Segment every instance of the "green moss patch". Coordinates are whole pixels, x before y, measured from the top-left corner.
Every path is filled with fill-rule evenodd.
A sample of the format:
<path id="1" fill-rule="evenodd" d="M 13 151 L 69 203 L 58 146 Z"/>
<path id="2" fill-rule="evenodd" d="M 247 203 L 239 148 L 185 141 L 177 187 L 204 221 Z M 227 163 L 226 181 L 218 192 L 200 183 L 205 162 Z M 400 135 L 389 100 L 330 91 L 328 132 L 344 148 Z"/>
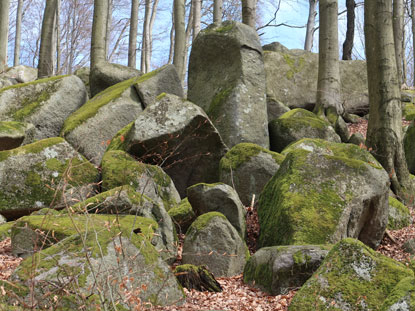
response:
<path id="1" fill-rule="evenodd" d="M 187 198 L 186 198 L 181 201 L 179 205 L 170 209 L 168 213 L 173 220 L 174 224 L 175 222 L 176 227 L 179 232 L 186 232 L 189 227 L 191 224 L 196 218 L 195 214 L 190 203 L 189 202 Z"/>
<path id="2" fill-rule="evenodd" d="M 403 107 L 403 117 L 408 121 L 415 120 L 415 107 L 414 103 L 406 103 Z"/>
<path id="3" fill-rule="evenodd" d="M 107 148 L 107 151 L 116 150 L 120 150 L 124 151 L 128 150 L 128 142 L 127 137 L 134 125 L 133 121 L 119 131 L 117 133 L 111 141 Z"/>
<path id="4" fill-rule="evenodd" d="M 288 54 L 284 53 L 283 56 L 284 59 L 287 64 L 290 68 L 291 69 L 287 71 L 286 75 L 287 79 L 291 80 L 293 79 L 295 74 L 302 71 L 304 67 L 305 63 L 305 59 L 302 57 L 295 59 L 291 56 Z"/>
<path id="5" fill-rule="evenodd" d="M 192 235 L 194 231 L 195 232 L 199 232 L 201 230 L 206 227 L 206 226 L 213 218 L 218 217 L 222 218 L 226 220 L 228 219 L 221 213 L 217 212 L 210 212 L 202 215 L 197 218 L 192 224 L 189 228 L 186 234 L 187 235 Z"/>
<path id="6" fill-rule="evenodd" d="M 410 225 L 411 223 L 411 217 L 409 209 L 406 206 L 396 199 L 392 197 L 389 197 L 389 215 L 388 224 L 387 228 L 390 230 L 394 230 L 401 229 Z"/>
<path id="7" fill-rule="evenodd" d="M 15 134 L 19 133 L 24 134 L 26 129 L 27 125 L 23 123 L 14 121 L 0 121 L 0 135 L 6 135 Z"/>
<path id="8" fill-rule="evenodd" d="M 223 111 L 224 107 L 224 105 L 229 97 L 231 95 L 234 88 L 230 87 L 225 89 L 218 92 L 213 98 L 211 103 L 208 108 L 207 113 L 210 119 L 213 121 L 217 120 L 221 115 Z"/>
<path id="9" fill-rule="evenodd" d="M 54 138 L 45 139 L 37 142 L 20 147 L 15 149 L 3 151 L 0 151 L 0 162 L 1 162 L 7 159 L 11 156 L 23 154 L 38 153 L 44 150 L 44 149 L 64 142 L 63 138 L 54 137 Z"/>

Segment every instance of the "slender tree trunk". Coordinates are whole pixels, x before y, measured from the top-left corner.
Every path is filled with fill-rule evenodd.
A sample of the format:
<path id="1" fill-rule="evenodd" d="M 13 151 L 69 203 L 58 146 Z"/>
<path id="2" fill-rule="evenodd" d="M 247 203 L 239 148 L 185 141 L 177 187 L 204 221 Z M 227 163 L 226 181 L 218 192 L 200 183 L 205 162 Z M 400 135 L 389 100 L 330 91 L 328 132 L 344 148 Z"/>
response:
<path id="1" fill-rule="evenodd" d="M 242 22 L 254 28 L 255 28 L 256 20 L 256 0 L 242 0 Z"/>
<path id="2" fill-rule="evenodd" d="M 72 74 L 75 59 L 76 39 L 75 33 L 77 16 L 76 15 L 76 9 L 78 0 L 74 0 L 73 4 L 74 4 L 73 10 L 72 12 L 71 19 L 72 29 L 70 37 L 70 53 L 68 70 L 68 74 Z"/>
<path id="3" fill-rule="evenodd" d="M 129 38 L 128 60 L 128 66 L 133 68 L 137 68 L 136 67 L 137 35 L 138 29 L 138 12 L 139 0 L 132 0 L 131 7 L 130 27 Z"/>
<path id="4" fill-rule="evenodd" d="M 174 21 L 175 29 L 174 52 L 173 63 L 175 66 L 181 80 L 184 81 L 185 71 L 186 70 L 184 61 L 185 59 L 186 36 L 185 31 L 185 0 L 174 0 Z"/>
<path id="5" fill-rule="evenodd" d="M 343 44 L 343 54 L 342 59 L 345 60 L 351 60 L 352 58 L 352 53 L 354 37 L 355 21 L 355 1 L 353 0 L 346 0 L 347 14 L 347 25 L 346 36 L 345 40 Z"/>
<path id="6" fill-rule="evenodd" d="M 316 9 L 318 0 L 309 0 L 309 11 L 307 24 L 306 29 L 306 34 L 304 50 L 308 51 L 312 51 L 311 50 L 313 46 L 313 39 L 315 27 L 315 21 L 317 14 L 317 13 Z"/>
<path id="7" fill-rule="evenodd" d="M 113 9 L 113 0 L 107 0 L 108 2 L 107 12 L 106 29 L 105 43 L 106 59 L 109 60 L 109 55 L 111 36 L 112 17 Z M 103 1 L 105 0 L 101 0 Z"/>
<path id="8" fill-rule="evenodd" d="M 9 17 L 10 0 L 1 0 L 0 3 L 0 73 L 4 71 L 7 67 L 7 55 L 8 39 Z"/>
<path id="9" fill-rule="evenodd" d="M 402 84 L 402 68 L 403 52 L 402 48 L 403 34 L 403 27 L 404 9 L 403 0 L 393 0 L 393 29 L 394 39 L 395 53 L 397 68 L 399 83 L 400 87 Z"/>
<path id="10" fill-rule="evenodd" d="M 320 18 L 319 41 L 319 61 L 318 74 L 317 97 L 317 103 L 315 108 L 315 112 L 320 115 L 326 115 L 332 123 L 336 121 L 330 117 L 334 116 L 343 114 L 343 109 L 340 100 L 340 78 L 339 63 L 338 40 L 338 4 L 337 0 L 320 0 L 319 11 Z"/>
<path id="11" fill-rule="evenodd" d="M 414 58 L 413 65 L 413 86 L 415 86 L 415 0 L 413 0 L 411 1 L 411 5 L 412 27 L 412 40 L 413 46 L 412 44 L 413 52 L 413 60 Z"/>
<path id="12" fill-rule="evenodd" d="M 21 35 L 21 29 L 23 10 L 23 0 L 18 0 L 16 18 L 16 33 L 15 37 L 14 56 L 14 66 L 18 66 L 20 62 L 20 55 Z"/>
<path id="13" fill-rule="evenodd" d="M 367 61 L 367 65 L 369 92 L 370 114 L 368 125 L 366 145 L 371 149 L 373 154 L 389 174 L 393 191 L 403 199 L 408 199 L 405 194 L 410 192 L 412 187 L 403 149 L 402 142 L 402 122 L 399 81 L 397 71 L 397 63 L 395 58 L 394 37 L 392 17 L 392 0 L 365 0 L 365 42 Z"/>
<path id="14" fill-rule="evenodd" d="M 217 24 L 217 25 L 221 24 L 222 20 L 223 1 L 224 0 L 214 0 L 213 20 L 213 23 Z"/>
<path id="15" fill-rule="evenodd" d="M 149 69 L 146 65 L 147 54 L 149 50 L 149 32 L 151 8 L 151 1 L 149 0 L 145 0 L 145 10 L 143 26 L 143 37 L 142 41 L 141 62 L 141 70 L 143 73 L 147 73 Z"/>
<path id="16" fill-rule="evenodd" d="M 188 62 L 188 52 L 190 45 L 190 39 L 192 34 L 193 22 L 193 11 L 191 7 L 190 13 L 188 17 L 187 25 L 185 33 L 185 39 L 186 43 L 185 46 L 185 50 L 184 54 L 185 56 L 184 60 L 184 64 L 187 64 Z"/>
<path id="17" fill-rule="evenodd" d="M 402 62 L 402 85 L 405 85 L 406 87 L 407 77 L 407 59 L 405 53 L 405 36 L 406 38 L 405 29 L 405 25 L 403 28 L 403 32 L 402 49 L 403 53 Z"/>
<path id="18" fill-rule="evenodd" d="M 57 37 L 56 46 L 56 72 L 58 75 L 61 74 L 61 55 L 60 36 L 60 22 L 61 4 L 61 0 L 57 0 L 56 20 L 56 39 Z"/>
<path id="19" fill-rule="evenodd" d="M 42 78 L 50 76 L 53 74 L 53 43 L 54 22 L 56 11 L 57 4 L 57 0 L 47 0 L 42 24 L 41 41 L 39 55 L 38 74 L 38 78 Z"/>
<path id="20" fill-rule="evenodd" d="M 193 40 L 195 39 L 200 31 L 201 27 L 201 8 L 202 0 L 192 0 L 193 21 Z"/>
<path id="21" fill-rule="evenodd" d="M 175 21 L 174 14 L 174 10 L 173 8 L 172 19 L 172 24 L 170 32 L 170 44 L 169 51 L 168 64 L 172 64 L 173 63 L 174 49 L 174 37 Z"/>
<path id="22" fill-rule="evenodd" d="M 146 56 L 146 66 L 150 72 L 151 69 L 151 61 L 152 55 L 153 39 L 152 32 L 154 25 L 157 13 L 157 11 L 159 0 L 154 0 L 151 12 L 151 16 L 149 26 L 148 36 L 149 40 L 148 54 Z"/>
<path id="23" fill-rule="evenodd" d="M 107 22 L 108 2 L 100 0 L 94 0 L 94 11 L 92 31 L 91 44 L 91 70 L 98 62 L 106 60 L 106 34 Z"/>

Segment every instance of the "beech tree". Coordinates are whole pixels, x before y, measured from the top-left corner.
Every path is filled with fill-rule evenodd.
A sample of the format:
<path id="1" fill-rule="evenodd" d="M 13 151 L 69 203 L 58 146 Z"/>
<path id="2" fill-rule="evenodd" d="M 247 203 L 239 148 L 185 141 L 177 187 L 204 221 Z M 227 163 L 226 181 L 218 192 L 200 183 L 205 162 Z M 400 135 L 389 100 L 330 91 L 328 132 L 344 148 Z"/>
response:
<path id="1" fill-rule="evenodd" d="M 356 5 L 354 0 L 346 0 L 347 16 L 346 36 L 343 45 L 343 52 L 342 59 L 345 60 L 351 60 L 352 58 L 352 53 L 354 37 L 355 23 L 355 7 Z"/>
<path id="2" fill-rule="evenodd" d="M 315 30 L 315 21 L 317 14 L 316 9 L 318 0 L 309 0 L 309 9 L 308 18 L 306 26 L 306 36 L 305 41 L 304 50 L 309 51 L 311 51 L 313 44 L 313 38 Z"/>
<path id="3" fill-rule="evenodd" d="M 16 32 L 15 36 L 14 57 L 14 66 L 15 66 L 19 65 L 20 59 L 20 54 L 21 34 L 22 17 L 23 13 L 23 0 L 18 0 L 16 15 Z"/>
<path id="4" fill-rule="evenodd" d="M 132 0 L 131 3 L 131 9 L 130 26 L 129 39 L 128 60 L 128 65 L 129 67 L 136 68 L 137 35 L 138 29 L 138 12 L 139 0 Z"/>
<path id="5" fill-rule="evenodd" d="M 0 72 L 3 72 L 7 67 L 7 54 L 8 38 L 9 18 L 9 14 L 10 0 L 1 0 L 0 3 Z"/>
<path id="6" fill-rule="evenodd" d="M 185 0 L 174 0 L 174 27 L 175 31 L 174 48 L 173 64 L 174 64 L 182 82 L 184 79 L 186 69 L 185 64 L 186 35 L 185 24 Z"/>
<path id="7" fill-rule="evenodd" d="M 202 0 L 192 0 L 192 4 L 193 20 L 193 39 L 195 39 L 197 35 L 200 31 L 201 25 L 201 10 Z"/>
<path id="8" fill-rule="evenodd" d="M 100 0 L 94 0 L 94 8 L 93 21 L 91 43 L 91 69 L 98 63 L 106 60 L 106 36 L 107 32 L 106 30 L 107 26 L 108 6 L 108 2 Z"/>
<path id="9" fill-rule="evenodd" d="M 57 0 L 47 0 L 46 3 L 42 25 L 41 37 L 39 53 L 38 74 L 38 78 L 41 78 L 51 76 L 53 73 L 53 43 L 54 21 L 56 12 L 57 4 Z"/>
<path id="10" fill-rule="evenodd" d="M 222 20 L 223 8 L 223 0 L 214 0 L 213 18 L 213 23 L 217 24 L 221 24 Z"/>
<path id="11" fill-rule="evenodd" d="M 255 28 L 256 20 L 256 0 L 242 0 L 242 22 L 254 28 Z"/>
<path id="12" fill-rule="evenodd" d="M 393 34 L 394 38 L 395 54 L 399 84 L 401 86 L 403 82 L 403 70 L 402 66 L 403 60 L 403 36 L 404 14 L 404 7 L 403 0 L 393 0 Z"/>

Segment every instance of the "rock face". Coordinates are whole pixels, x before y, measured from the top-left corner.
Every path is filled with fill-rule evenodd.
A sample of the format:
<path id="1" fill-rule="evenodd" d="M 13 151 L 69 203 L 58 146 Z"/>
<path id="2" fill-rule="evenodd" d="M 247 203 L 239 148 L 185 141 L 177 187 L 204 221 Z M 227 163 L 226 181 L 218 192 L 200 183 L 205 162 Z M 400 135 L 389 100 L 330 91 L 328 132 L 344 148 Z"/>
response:
<path id="1" fill-rule="evenodd" d="M 409 127 L 405 135 L 404 140 L 404 145 L 405 155 L 408 167 L 410 173 L 415 174 L 415 125 L 414 123 L 409 126 Z"/>
<path id="2" fill-rule="evenodd" d="M 67 143 L 61 138 L 51 138 L 43 140 L 15 149 L 0 152 L 0 213 L 8 218 L 19 213 L 19 210 L 35 210 L 45 207 L 62 206 L 75 204 L 72 200 L 81 201 L 92 194 L 95 183 L 98 177 L 98 171 Z"/>
<path id="3" fill-rule="evenodd" d="M 388 220 L 388 202 L 389 180 L 388 175 L 377 161 L 366 151 L 352 144 L 341 144 L 331 143 L 321 140 L 303 140 L 287 148 L 293 150 L 287 154 L 278 171 L 265 187 L 260 197 L 258 209 L 258 213 L 261 231 L 258 243 L 260 247 L 276 245 L 298 245 L 335 243 L 346 237 L 358 238 L 366 244 L 374 248 L 378 246 L 383 236 Z"/>
<path id="4" fill-rule="evenodd" d="M 38 76 L 38 72 L 37 68 L 34 68 L 22 65 L 17 65 L 19 66 L 12 67 L 6 70 L 1 76 L 4 77 L 14 79 L 19 83 L 26 83 L 31 82 L 36 80 Z"/>
<path id="5" fill-rule="evenodd" d="M 41 139 L 59 136 L 61 129 L 66 118 L 85 103 L 87 96 L 85 87 L 81 80 L 75 76 L 58 76 L 27 83 L 14 85 L 0 90 L 0 119 L 3 121 L 16 121 L 30 123 L 35 126 L 35 130 L 34 139 L 38 140 Z"/>
<path id="6" fill-rule="evenodd" d="M 409 277 L 413 278 L 413 273 L 411 270 L 400 263 L 375 252 L 357 240 L 351 239 L 345 239 L 333 247 L 319 268 L 315 273 L 302 287 L 296 294 L 291 303 L 289 310 L 369 310 L 387 310 L 380 307 L 385 300 L 391 293 L 402 279 Z M 410 310 L 408 309 L 387 309 L 390 310 Z"/>
<path id="7" fill-rule="evenodd" d="M 223 214 L 235 228 L 243 239 L 246 235 L 246 223 L 245 219 L 246 211 L 243 205 L 234 189 L 228 185 L 222 183 L 210 184 L 201 183 L 190 187 L 187 190 L 187 196 L 188 200 L 191 205 L 193 210 L 197 216 L 210 212 L 218 212 Z"/>
<path id="8" fill-rule="evenodd" d="M 182 260 L 183 264 L 206 265 L 211 272 L 217 277 L 224 276 L 233 276 L 241 273 L 249 256 L 249 252 L 246 245 L 234 227 L 229 222 L 223 214 L 216 212 L 211 212 L 200 216 L 192 224 L 187 232 L 183 247 L 183 255 Z"/>
<path id="9" fill-rule="evenodd" d="M 299 245 L 295 246 L 282 246 L 266 247 L 259 250 L 250 258 L 245 267 L 244 272 L 244 282 L 254 286 L 272 295 L 287 294 L 289 291 L 302 286 L 307 280 L 316 270 L 329 252 L 329 246 L 314 246 L 310 245 L 302 246 Z"/>
<path id="10" fill-rule="evenodd" d="M 284 114 L 279 118 L 274 120 L 269 123 L 270 143 L 272 151 L 281 152 L 285 147 L 294 142 L 303 138 L 318 138 L 334 142 L 340 142 L 342 141 L 328 121 L 320 119 L 318 116 L 311 112 L 303 109 L 298 108 L 290 111 Z"/>
<path id="11" fill-rule="evenodd" d="M 85 86 L 88 94 L 88 98 L 91 98 L 90 85 L 89 78 L 90 80 L 90 68 L 88 67 L 81 67 L 74 72 L 74 75 L 78 76 L 81 79 Z"/>
<path id="12" fill-rule="evenodd" d="M 230 147 L 242 142 L 252 142 L 268 149 L 269 145 L 267 123 L 267 115 L 265 89 L 265 75 L 262 51 L 258 35 L 252 27 L 236 22 L 225 22 L 219 27 L 212 25 L 200 33 L 193 44 L 189 62 L 188 99 L 203 108 L 218 129 L 226 144 Z"/>
<path id="13" fill-rule="evenodd" d="M 388 311 L 409 310 L 414 310 L 415 294 L 415 277 L 408 277 L 401 280 L 387 297 L 382 306 L 382 310 Z"/>
<path id="14" fill-rule="evenodd" d="M 318 69 L 318 54 L 313 53 L 298 49 L 290 50 L 278 43 L 275 43 L 270 45 L 264 46 L 264 56 L 265 68 L 267 79 L 267 97 L 273 98 L 280 101 L 291 108 L 312 108 L 316 102 L 316 97 Z M 362 114 L 367 114 L 369 109 L 366 62 L 358 60 L 351 61 L 340 61 L 341 98 L 346 112 Z"/>
<path id="15" fill-rule="evenodd" d="M 32 141 L 35 130 L 34 126 L 31 124 L 24 123 L 12 121 L 0 121 L 0 151 L 12 149 L 16 148 L 24 144 L 26 144 Z"/>
<path id="16" fill-rule="evenodd" d="M 275 152 L 270 151 L 257 145 L 249 143 L 242 143 L 233 147 L 220 161 L 220 181 L 234 187 L 240 199 L 245 206 L 250 206 L 254 194 L 257 201 L 264 186 L 278 170 L 285 157 Z"/>
<path id="17" fill-rule="evenodd" d="M 100 293 L 105 301 L 111 301 L 126 309 L 133 308 L 133 302 L 127 298 L 132 296 L 155 305 L 165 305 L 180 302 L 184 295 L 169 268 L 163 261 L 156 250 L 151 244 L 151 240 L 154 233 L 152 229 L 158 227 L 155 221 L 141 217 L 127 216 L 93 215 L 86 216 L 75 215 L 71 218 L 67 216 L 47 216 L 46 221 L 44 216 L 32 216 L 22 218 L 19 222 L 19 226 L 12 229 L 15 235 L 20 234 L 20 228 L 30 228 L 34 234 L 36 229 L 42 230 L 47 235 L 47 239 L 59 243 L 52 245 L 46 244 L 43 249 L 35 255 L 24 260 L 12 277 L 14 281 L 19 280 L 22 288 L 26 288 L 35 281 L 33 296 L 45 308 L 53 308 L 60 304 L 67 304 L 68 310 L 75 310 L 82 304 L 86 303 L 92 305 L 100 302 L 97 298 Z M 59 294 L 54 300 L 43 293 L 63 286 L 67 288 L 72 285 L 77 287 L 75 292 L 69 291 Z M 31 291 L 25 290 L 17 296 L 27 303 L 30 298 Z M 34 236 L 22 235 L 29 239 L 33 240 Z M 9 304 L 14 302 L 13 298 L 9 298 Z M 14 239 L 14 244 L 22 241 Z M 86 300 L 81 298 L 86 296 L 90 297 Z M 18 291 L 19 287 L 12 289 Z M 88 249 L 87 253 L 83 245 Z M 76 231 L 73 224 L 78 228 Z"/>
<path id="18" fill-rule="evenodd" d="M 201 108 L 174 95 L 168 94 L 161 94 L 155 103 L 147 107 L 134 122 L 122 129 L 112 141 L 108 148 L 110 150 L 124 150 L 143 162 L 162 166 L 164 170 L 172 179 L 181 196 L 185 198 L 187 187 L 202 182 L 217 182 L 219 178 L 218 173 L 219 162 L 227 149 L 217 131 Z"/>
<path id="19" fill-rule="evenodd" d="M 388 224 L 387 228 L 390 230 L 396 230 L 401 229 L 408 226 L 413 223 L 412 222 L 412 218 L 409 209 L 404 205 L 396 199 L 392 197 L 389 197 L 389 213 Z"/>
<path id="20" fill-rule="evenodd" d="M 168 213 L 176 226 L 176 231 L 180 233 L 185 233 L 196 218 L 196 216 L 187 198 L 184 198 L 180 203 L 178 206 L 174 207 L 168 211 Z"/>

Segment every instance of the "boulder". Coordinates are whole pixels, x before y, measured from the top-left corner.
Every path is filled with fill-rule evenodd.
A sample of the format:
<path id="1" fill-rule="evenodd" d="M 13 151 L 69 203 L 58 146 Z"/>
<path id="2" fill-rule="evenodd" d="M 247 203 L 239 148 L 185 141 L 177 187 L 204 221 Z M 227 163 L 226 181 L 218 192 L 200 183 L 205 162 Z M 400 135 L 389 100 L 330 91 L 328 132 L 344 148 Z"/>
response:
<path id="1" fill-rule="evenodd" d="M 408 277 L 401 280 L 388 295 L 381 308 L 381 310 L 390 311 L 398 311 L 402 310 L 403 311 L 407 310 L 410 311 L 414 310 L 415 294 L 415 277 Z"/>
<path id="2" fill-rule="evenodd" d="M 178 206 L 171 208 L 168 212 L 173 221 L 176 226 L 176 230 L 180 233 L 185 233 L 196 218 L 195 214 L 190 203 L 189 202 L 187 198 L 184 198 L 179 204 Z"/>
<path id="3" fill-rule="evenodd" d="M 410 254 L 414 255 L 415 253 L 415 239 L 412 238 L 412 239 L 407 240 L 403 245 L 402 247 L 404 251 Z"/>
<path id="4" fill-rule="evenodd" d="M 90 77 L 90 68 L 88 67 L 81 67 L 74 72 L 74 75 L 78 76 L 81 79 L 85 86 L 88 94 L 88 98 L 91 98 L 90 83 L 89 81 Z"/>
<path id="5" fill-rule="evenodd" d="M 410 173 L 415 174 L 415 123 L 412 123 L 407 130 L 403 140 L 405 155 L 406 160 Z"/>
<path id="6" fill-rule="evenodd" d="M 20 225 L 14 229 L 18 235 L 21 228 L 39 229 L 35 231 L 37 236 L 43 231 L 44 240 L 55 241 L 47 244 L 41 251 L 25 259 L 14 273 L 10 281 L 17 285 L 10 287 L 12 291 L 17 291 L 21 287 L 28 289 L 18 294 L 20 300 L 14 299 L 15 295 L 9 295 L 9 303 L 29 302 L 32 297 L 46 309 L 52 309 L 56 310 L 56 306 L 65 302 L 69 304 L 65 310 L 76 310 L 86 303 L 100 302 L 96 299 L 99 294 L 107 306 L 114 303 L 123 309 L 129 309 L 137 306 L 137 301 L 150 302 L 154 305 L 168 305 L 177 303 L 184 299 L 184 295 L 174 276 L 151 243 L 157 223 L 150 219 L 133 216 L 91 215 L 70 216 L 65 215 L 44 217 L 40 216 L 25 217 L 19 221 Z M 57 288 L 67 289 L 52 297 L 43 293 L 52 292 Z M 34 235 L 21 234 L 28 240 L 36 239 Z M 23 241 L 14 239 L 11 245 Z M 33 286 L 34 290 L 29 290 L 29 286 Z M 71 288 L 77 288 L 74 292 Z"/>
<path id="7" fill-rule="evenodd" d="M 271 151 L 281 152 L 288 145 L 303 138 L 318 138 L 334 142 L 340 142 L 342 141 L 328 121 L 323 120 L 313 113 L 303 109 L 297 108 L 286 113 L 277 119 L 273 120 L 269 123 L 269 128 Z"/>
<path id="8" fill-rule="evenodd" d="M 365 145 L 366 138 L 365 140 L 365 138 L 361 133 L 357 132 L 355 133 L 353 133 L 350 137 L 348 143 L 354 144 L 358 146 Z"/>
<path id="9" fill-rule="evenodd" d="M 340 136 L 342 142 L 346 143 L 349 141 L 350 135 L 347 124 L 341 116 L 338 116 L 336 121 L 334 125 L 335 132 Z"/>
<path id="10" fill-rule="evenodd" d="M 210 184 L 200 183 L 187 188 L 187 196 L 188 200 L 191 205 L 193 210 L 197 216 L 211 212 L 219 212 L 225 216 L 243 238 L 246 236 L 246 220 L 245 222 L 246 211 L 236 192 L 231 186 L 221 183 Z"/>
<path id="11" fill-rule="evenodd" d="M 389 197 L 389 215 L 387 228 L 390 230 L 396 230 L 401 229 L 405 227 L 407 227 L 412 224 L 412 217 L 409 210 L 406 206 L 396 199 L 392 197 Z"/>
<path id="12" fill-rule="evenodd" d="M 371 154 L 355 145 L 331 143 L 321 140 L 306 140 L 295 143 L 286 149 L 293 150 L 287 154 L 278 171 L 267 184 L 262 192 L 259 200 L 258 213 L 260 226 L 259 247 L 278 245 L 299 245 L 335 243 L 346 237 L 358 238 L 365 243 L 373 248 L 377 247 L 382 239 L 388 220 L 388 207 L 389 177 L 387 173 Z"/>
<path id="13" fill-rule="evenodd" d="M 22 65 L 18 65 L 7 69 L 1 76 L 7 78 L 14 79 L 19 83 L 26 83 L 34 81 L 38 78 L 38 69 Z"/>
<path id="14" fill-rule="evenodd" d="M 288 310 L 378 310 L 400 281 L 408 277 L 413 277 L 413 271 L 402 264 L 394 260 L 377 253 L 359 241 L 349 238 L 340 242 L 333 247 L 313 276 L 304 284 L 294 297 Z"/>
<path id="15" fill-rule="evenodd" d="M 73 112 L 83 105 L 87 98 L 85 87 L 81 80 L 75 76 L 58 76 L 27 83 L 14 85 L 0 90 L 0 119 L 3 121 L 16 121 L 30 123 L 35 126 L 34 140 L 37 140 L 59 136 L 61 129 L 66 118 Z"/>
<path id="16" fill-rule="evenodd" d="M 254 28 L 241 23 L 228 21 L 219 26 L 214 24 L 199 33 L 192 45 L 189 64 L 188 85 L 188 99 L 203 108 L 218 129 L 226 144 L 230 147 L 243 142 L 251 142 L 266 148 L 269 147 L 267 112 L 265 90 L 265 75 L 262 50 L 259 38 Z"/>
<path id="17" fill-rule="evenodd" d="M 328 253 L 330 248 L 329 246 L 297 245 L 295 246 L 277 246 L 261 248 L 250 258 L 245 267 L 244 272 L 244 282 L 249 284 L 271 295 L 285 295 L 291 290 L 301 287 L 307 280 L 317 269 Z"/>
<path id="18" fill-rule="evenodd" d="M 90 76 L 89 80 L 91 95 L 93 97 L 108 88 L 112 86 L 127 80 L 139 77 L 143 74 L 139 70 L 129 67 L 118 64 L 111 63 L 107 62 L 100 62 L 93 67 L 90 71 Z"/>
<path id="19" fill-rule="evenodd" d="M 233 276 L 242 273 L 246 261 L 249 257 L 249 252 L 245 243 L 234 227 L 230 223 L 223 214 L 216 212 L 211 212 L 199 216 L 192 224 L 186 234 L 184 242 L 182 260 L 183 264 L 204 265 L 217 277 L 226 276 Z"/>
<path id="20" fill-rule="evenodd" d="M 151 164 L 160 165 L 163 169 L 172 179 L 182 198 L 186 196 L 186 187 L 202 182 L 212 183 L 218 181 L 219 165 L 220 160 L 227 150 L 218 132 L 201 108 L 177 96 L 169 94 L 160 94 L 155 103 L 149 106 L 139 115 L 135 121 L 119 131 L 109 145 L 107 150 L 124 150 L 143 162 Z"/>
<path id="21" fill-rule="evenodd" d="M 33 137 L 35 130 L 34 126 L 31 124 L 24 123 L 13 121 L 0 121 L 0 151 L 8 150 L 16 148 L 22 145 L 33 141 Z"/>
<path id="22" fill-rule="evenodd" d="M 273 98 L 267 97 L 267 106 L 268 120 L 273 120 L 280 117 L 281 116 L 285 113 L 289 111 L 291 109 L 281 102 Z"/>
<path id="23" fill-rule="evenodd" d="M 251 206 L 253 195 L 258 199 L 262 190 L 265 185 L 277 171 L 284 158 L 284 156 L 251 143 L 242 143 L 235 146 L 227 152 L 220 162 L 220 181 L 234 187 L 240 199 L 245 206 Z"/>
<path id="24" fill-rule="evenodd" d="M 93 193 L 98 177 L 97 169 L 61 138 L 50 138 L 14 149 L 0 152 L 0 213 L 8 218 L 13 218 L 22 212 L 33 211 L 45 207 L 53 207 L 71 205 L 85 199 Z"/>
<path id="25" fill-rule="evenodd" d="M 267 96 L 282 102 L 290 108 L 300 108 L 313 109 L 316 102 L 316 95 L 318 76 L 318 54 L 298 49 L 290 50 L 278 43 L 264 46 L 264 58 L 266 77 L 267 75 L 266 88 Z M 353 60 L 351 61 L 340 61 L 341 99 L 346 112 L 362 115 L 368 113 L 369 107 L 366 62 L 359 60 Z"/>
<path id="26" fill-rule="evenodd" d="M 0 89 L 3 88 L 17 84 L 17 81 L 14 79 L 10 78 L 6 78 L 0 77 Z"/>

